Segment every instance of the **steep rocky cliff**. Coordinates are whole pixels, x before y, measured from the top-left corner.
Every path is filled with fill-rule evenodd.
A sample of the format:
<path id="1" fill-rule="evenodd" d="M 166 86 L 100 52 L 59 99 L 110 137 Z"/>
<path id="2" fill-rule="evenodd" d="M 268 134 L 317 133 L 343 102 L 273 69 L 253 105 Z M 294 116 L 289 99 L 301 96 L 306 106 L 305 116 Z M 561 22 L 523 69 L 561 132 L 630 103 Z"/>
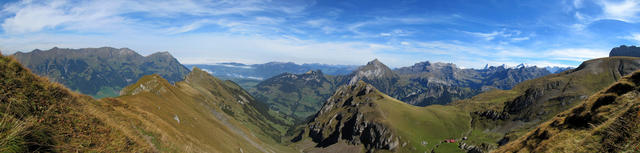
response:
<path id="1" fill-rule="evenodd" d="M 621 45 L 623 46 L 616 47 L 611 50 L 609 55 L 610 57 L 617 56 L 627 56 L 636 57 L 640 57 L 640 47 Z"/>

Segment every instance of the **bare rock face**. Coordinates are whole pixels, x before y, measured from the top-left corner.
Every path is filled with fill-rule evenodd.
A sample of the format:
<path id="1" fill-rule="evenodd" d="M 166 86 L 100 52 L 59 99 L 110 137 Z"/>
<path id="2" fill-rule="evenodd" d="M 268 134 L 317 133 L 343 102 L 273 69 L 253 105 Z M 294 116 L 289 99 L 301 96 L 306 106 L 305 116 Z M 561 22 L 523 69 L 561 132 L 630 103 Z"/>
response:
<path id="1" fill-rule="evenodd" d="M 317 147 L 326 147 L 336 143 L 341 140 L 354 145 L 363 145 L 369 152 L 380 149 L 389 150 L 393 150 L 397 148 L 400 143 L 399 137 L 394 134 L 393 130 L 389 128 L 383 123 L 370 117 L 375 115 L 380 112 L 376 111 L 377 104 L 373 100 L 383 98 L 373 86 L 360 81 L 353 85 L 341 87 L 324 105 L 321 109 L 307 125 L 307 129 L 312 140 L 317 143 Z"/>
<path id="2" fill-rule="evenodd" d="M 367 79 L 371 80 L 381 78 L 390 78 L 397 77 L 397 75 L 393 73 L 393 71 L 388 67 L 379 61 L 379 60 L 375 59 L 375 60 L 369 62 L 364 66 L 357 69 L 353 75 L 350 80 L 348 84 L 352 85 L 356 84 L 359 80 Z"/>
<path id="3" fill-rule="evenodd" d="M 627 56 L 636 57 L 640 57 L 640 47 L 633 46 L 629 46 L 621 45 L 623 46 L 613 48 L 610 52 L 609 56 L 611 57 L 616 56 Z"/>
<path id="4" fill-rule="evenodd" d="M 505 112 L 500 112 L 493 110 L 484 110 L 486 111 L 475 112 L 473 112 L 481 117 L 482 117 L 494 120 L 504 120 L 509 119 L 509 114 Z"/>

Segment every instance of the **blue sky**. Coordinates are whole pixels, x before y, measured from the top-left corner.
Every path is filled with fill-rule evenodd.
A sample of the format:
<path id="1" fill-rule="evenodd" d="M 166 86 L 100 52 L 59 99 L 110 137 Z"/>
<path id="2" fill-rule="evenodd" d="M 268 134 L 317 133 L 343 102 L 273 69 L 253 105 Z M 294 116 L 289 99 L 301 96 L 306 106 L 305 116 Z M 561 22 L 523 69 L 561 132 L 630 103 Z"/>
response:
<path id="1" fill-rule="evenodd" d="M 179 1 L 150 0 L 134 1 L 123 0 L 93 1 L 53 0 L 47 1 L 0 1 L 0 48 L 3 54 L 36 49 L 48 49 L 54 47 L 77 48 L 111 46 L 119 48 L 128 47 L 144 55 L 159 51 L 168 51 L 182 62 L 187 64 L 227 62 L 260 63 L 272 61 L 290 61 L 298 63 L 363 64 L 375 58 L 393 67 L 407 66 L 420 61 L 451 62 L 463 67 L 479 68 L 485 65 L 516 65 L 520 63 L 542 66 L 577 66 L 584 60 L 607 56 L 610 48 L 621 45 L 638 45 L 640 41 L 640 0 L 487 0 L 483 1 L 453 0 L 432 1 L 422 0 L 374 1 L 370 0 L 352 1 L 345 0 L 327 1 L 228 0 L 218 1 L 185 0 Z"/>

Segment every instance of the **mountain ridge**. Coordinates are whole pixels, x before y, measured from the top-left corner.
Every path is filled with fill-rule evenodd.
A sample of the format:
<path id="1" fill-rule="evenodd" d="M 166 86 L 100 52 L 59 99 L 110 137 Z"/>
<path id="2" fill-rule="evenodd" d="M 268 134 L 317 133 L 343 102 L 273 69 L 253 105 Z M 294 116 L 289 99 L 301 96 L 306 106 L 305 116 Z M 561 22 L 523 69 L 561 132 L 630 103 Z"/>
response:
<path id="1" fill-rule="evenodd" d="M 632 57 L 607 57 L 585 61 L 578 68 L 560 73 L 522 82 L 510 90 L 495 90 L 486 92 L 475 96 L 471 98 L 454 102 L 451 105 L 471 113 L 473 119 L 472 126 L 474 130 L 470 135 L 471 145 L 479 146 L 483 145 L 496 147 L 507 143 L 523 135 L 537 125 L 548 120 L 557 114 L 579 104 L 583 100 L 589 96 L 617 81 L 623 76 L 640 69 L 640 58 Z M 481 142 L 474 141 L 480 139 L 490 140 Z"/>
<path id="2" fill-rule="evenodd" d="M 110 47 L 73 49 L 55 47 L 45 51 L 37 49 L 31 52 L 26 53 L 18 52 L 12 55 L 19 61 L 38 75 L 45 76 L 56 82 L 61 83 L 73 90 L 99 98 L 106 97 L 113 97 L 117 96 L 120 89 L 145 75 L 154 74 L 158 74 L 166 78 L 171 82 L 179 81 L 190 71 L 182 65 L 172 56 L 167 52 L 161 52 L 152 54 L 147 56 L 143 56 L 128 48 L 122 48 L 118 49 Z"/>
<path id="3" fill-rule="evenodd" d="M 640 146 L 640 131 L 640 109 L 639 98 L 640 70 L 633 73 L 622 78 L 615 83 L 584 100 L 584 103 L 578 105 L 557 115 L 553 118 L 537 127 L 518 139 L 498 149 L 497 152 L 583 152 L 589 150 L 603 152 L 632 152 L 639 151 L 637 147 Z M 531 145 L 534 143 L 539 145 Z"/>
<path id="4" fill-rule="evenodd" d="M 221 80 L 198 68 L 194 68 L 183 80 L 172 84 L 157 74 L 144 76 L 137 82 L 124 88 L 120 97 L 109 99 L 129 106 L 118 111 L 124 114 L 134 114 L 132 118 L 142 118 L 145 127 L 157 126 L 148 130 L 156 132 L 155 137 L 164 137 L 161 141 L 154 145 L 167 150 L 195 152 L 204 152 L 208 151 L 221 152 L 235 152 L 239 150 L 249 152 L 290 152 L 288 148 L 279 144 L 281 137 L 285 131 L 277 129 L 278 123 L 273 123 L 264 110 L 262 105 L 235 83 Z"/>

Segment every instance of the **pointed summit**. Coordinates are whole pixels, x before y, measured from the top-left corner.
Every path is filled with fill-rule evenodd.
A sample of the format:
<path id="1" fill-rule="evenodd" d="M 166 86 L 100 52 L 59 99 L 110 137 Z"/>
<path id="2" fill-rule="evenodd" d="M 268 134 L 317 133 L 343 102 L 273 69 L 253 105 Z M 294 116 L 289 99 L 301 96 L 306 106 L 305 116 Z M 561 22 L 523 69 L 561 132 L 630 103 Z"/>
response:
<path id="1" fill-rule="evenodd" d="M 377 59 L 374 59 L 374 60 L 367 63 L 367 65 L 360 67 L 355 71 L 351 74 L 351 80 L 350 78 L 348 85 L 352 85 L 356 83 L 360 80 L 368 80 L 387 79 L 396 78 L 397 76 L 392 70 Z"/>
<path id="2" fill-rule="evenodd" d="M 367 65 L 376 64 L 382 64 L 377 58 L 367 63 Z"/>

